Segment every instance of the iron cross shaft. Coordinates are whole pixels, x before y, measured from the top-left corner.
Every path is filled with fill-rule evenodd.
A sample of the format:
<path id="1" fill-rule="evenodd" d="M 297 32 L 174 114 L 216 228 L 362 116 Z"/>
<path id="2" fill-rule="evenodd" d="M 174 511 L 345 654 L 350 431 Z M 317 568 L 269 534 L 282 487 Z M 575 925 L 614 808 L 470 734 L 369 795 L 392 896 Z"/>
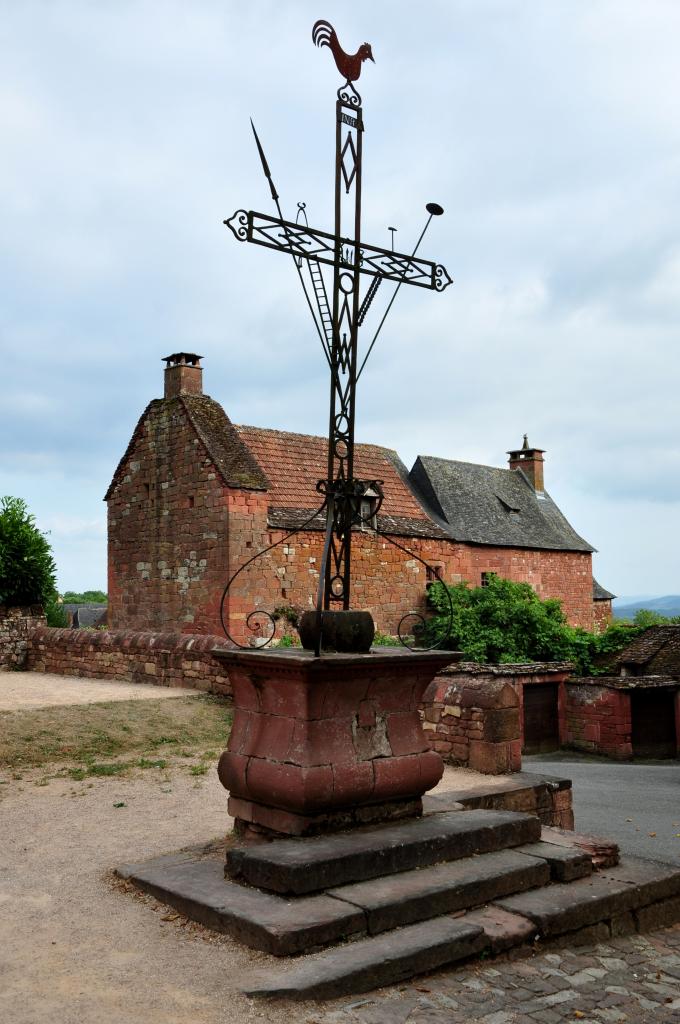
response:
<path id="1" fill-rule="evenodd" d="M 361 234 L 362 146 L 364 130 L 361 98 L 349 80 L 338 90 L 336 105 L 335 204 L 333 234 L 284 219 L 263 149 L 255 132 L 258 150 L 278 213 L 278 218 L 240 209 L 225 222 L 239 241 L 249 241 L 293 256 L 330 369 L 330 395 L 327 475 L 316 487 L 325 496 L 326 534 L 317 599 L 317 609 L 350 608 L 352 528 L 369 521 L 364 511 L 367 494 L 371 496 L 370 521 L 382 503 L 381 481 L 356 479 L 354 463 L 355 408 L 357 381 L 402 283 L 442 292 L 452 281 L 444 266 L 415 256 L 430 219 L 444 212 L 436 203 L 427 204 L 429 219 L 411 256 L 364 243 Z M 396 282 L 396 287 L 360 367 L 358 363 L 358 332 L 383 281 Z M 332 266 L 333 280 L 330 306 L 321 266 Z M 302 273 L 303 260 L 310 277 L 316 315 Z M 362 274 L 371 278 L 362 300 L 360 292 Z"/>

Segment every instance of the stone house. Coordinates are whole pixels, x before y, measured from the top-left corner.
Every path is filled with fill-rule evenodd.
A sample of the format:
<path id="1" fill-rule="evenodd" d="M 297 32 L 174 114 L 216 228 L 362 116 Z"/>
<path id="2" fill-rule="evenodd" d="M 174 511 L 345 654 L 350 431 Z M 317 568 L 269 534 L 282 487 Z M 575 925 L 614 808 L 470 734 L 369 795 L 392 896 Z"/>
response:
<path id="1" fill-rule="evenodd" d="M 324 519 L 316 513 L 322 503 L 315 484 L 326 475 L 326 438 L 232 424 L 218 403 L 203 393 L 200 357 L 186 352 L 166 357 L 164 398 L 152 400 L 143 412 L 107 491 L 109 627 L 220 633 L 220 604 L 227 579 L 258 552 L 284 538 L 284 542 L 248 566 L 233 584 L 223 611 L 231 634 L 242 643 L 250 637 L 246 620 L 251 611 L 312 607 L 315 598 L 323 540 Z M 448 582 L 466 581 L 477 586 L 491 573 L 530 583 L 542 598 L 560 598 L 570 621 L 592 629 L 594 621 L 592 547 L 574 531 L 543 487 L 543 450 L 531 448 L 526 439 L 522 448 L 511 451 L 508 468 L 500 469 L 420 456 L 410 473 L 393 450 L 363 443 L 356 446 L 355 469 L 358 478 L 382 480 L 385 498 L 374 523 L 368 514 L 353 538 L 353 605 L 371 610 L 380 630 L 394 634 L 403 615 L 424 608 L 429 571 L 417 558 L 439 569 Z"/>

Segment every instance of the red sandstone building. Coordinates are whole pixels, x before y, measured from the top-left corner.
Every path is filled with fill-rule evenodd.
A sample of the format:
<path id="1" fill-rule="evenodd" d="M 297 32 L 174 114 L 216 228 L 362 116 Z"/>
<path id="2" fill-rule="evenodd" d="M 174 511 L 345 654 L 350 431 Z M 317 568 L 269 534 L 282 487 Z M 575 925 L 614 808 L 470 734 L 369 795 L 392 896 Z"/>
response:
<path id="1" fill-rule="evenodd" d="M 323 539 L 323 518 L 313 514 L 322 503 L 315 484 L 326 475 L 326 439 L 232 424 L 218 403 L 203 393 L 200 356 L 180 352 L 166 359 L 164 398 L 151 401 L 141 416 L 107 492 L 109 621 L 111 627 L 211 633 L 221 633 L 219 607 L 226 580 L 255 553 L 305 523 L 305 528 L 241 573 L 230 592 L 225 609 L 231 634 L 242 643 L 247 637 L 246 616 L 254 609 L 311 608 L 316 592 Z M 395 634 L 401 616 L 424 607 L 428 579 L 426 567 L 389 542 L 393 540 L 438 569 L 446 581 L 481 585 L 489 573 L 530 583 L 541 598 L 560 598 L 570 622 L 589 628 L 610 618 L 612 595 L 598 587 L 592 576 L 592 547 L 574 531 L 543 487 L 543 451 L 529 446 L 525 437 L 524 447 L 510 452 L 509 468 L 503 469 L 420 456 L 409 474 L 395 451 L 371 445 L 357 445 L 354 471 L 359 478 L 382 480 L 385 498 L 375 523 L 385 537 L 371 529 L 370 508 L 362 510 L 366 522 L 353 538 L 353 604 L 371 610 L 379 630 Z"/>

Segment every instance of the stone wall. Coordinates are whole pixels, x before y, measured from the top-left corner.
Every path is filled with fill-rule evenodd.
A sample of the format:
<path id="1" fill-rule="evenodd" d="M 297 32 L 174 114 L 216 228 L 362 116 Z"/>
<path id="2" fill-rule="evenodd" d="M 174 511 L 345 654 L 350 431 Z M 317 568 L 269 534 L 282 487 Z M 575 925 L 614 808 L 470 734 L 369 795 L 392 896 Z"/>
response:
<path id="1" fill-rule="evenodd" d="M 593 602 L 593 630 L 596 632 L 604 632 L 613 621 L 612 600 L 597 600 Z"/>
<path id="2" fill-rule="evenodd" d="M 29 643 L 29 638 L 34 628 L 45 623 L 45 616 L 41 606 L 11 607 L 0 605 L 0 669 L 24 669 Z"/>
<path id="3" fill-rule="evenodd" d="M 491 572 L 514 581 L 529 583 L 541 599 L 560 598 L 570 623 L 589 629 L 593 627 L 592 566 L 590 553 L 558 552 L 467 545 L 451 541 L 410 537 L 395 538 L 427 563 L 438 567 L 444 579 L 451 584 L 464 581 L 474 586 L 480 586 L 483 573 Z M 395 635 L 402 616 L 413 610 L 423 612 L 426 608 L 426 568 L 415 558 L 411 558 L 382 537 L 369 532 L 356 531 L 352 539 L 352 598 L 354 606 L 371 611 L 378 630 Z M 293 537 L 269 556 L 270 564 L 246 571 L 238 584 L 239 593 L 249 595 L 251 609 L 256 601 L 268 609 L 287 603 L 309 608 L 315 596 L 324 535 L 316 531 L 306 531 Z M 272 543 L 284 536 L 281 531 L 271 531 Z M 255 572 L 255 586 L 249 579 Z"/>
<path id="4" fill-rule="evenodd" d="M 566 684 L 565 732 L 562 744 L 579 750 L 601 754 L 617 759 L 629 759 L 633 756 L 631 706 L 629 693 L 618 686 L 608 686 L 602 677 L 597 678 L 574 680 Z"/>
<path id="5" fill-rule="evenodd" d="M 227 487 L 192 426 L 181 399 L 153 402 L 140 422 L 126 454 L 124 471 L 108 499 L 108 622 L 112 629 L 169 630 L 191 633 L 221 634 L 219 602 L 231 571 L 268 542 L 266 492 Z M 256 589 L 268 568 L 266 562 L 248 577 Z M 237 592 L 232 601 L 235 620 L 245 615 Z"/>
<path id="6" fill-rule="evenodd" d="M 117 679 L 131 682 L 183 687 L 231 697 L 231 688 L 228 677 L 219 660 L 213 657 L 213 651 L 225 648 L 225 642 L 220 637 L 164 633 L 62 629 L 39 627 L 30 632 L 25 666 L 28 670 L 75 676 Z"/>
<path id="7" fill-rule="evenodd" d="M 441 672 L 429 687 L 421 708 L 425 733 L 431 747 L 441 755 L 446 763 L 466 767 L 486 774 L 503 774 L 519 771 L 521 767 L 521 744 L 520 701 L 515 689 L 505 676 L 496 673 L 496 667 L 464 663 Z"/>
<path id="8" fill-rule="evenodd" d="M 558 708 L 560 724 L 560 739 L 565 732 L 564 717 L 565 701 L 564 684 L 571 671 L 571 666 L 565 663 L 539 663 L 528 665 L 481 665 L 473 663 L 461 663 L 441 672 L 427 690 L 421 709 L 424 730 L 432 747 L 450 764 L 464 766 L 488 774 L 502 774 L 520 771 L 523 742 L 523 695 L 525 685 L 550 682 L 558 685 Z"/>

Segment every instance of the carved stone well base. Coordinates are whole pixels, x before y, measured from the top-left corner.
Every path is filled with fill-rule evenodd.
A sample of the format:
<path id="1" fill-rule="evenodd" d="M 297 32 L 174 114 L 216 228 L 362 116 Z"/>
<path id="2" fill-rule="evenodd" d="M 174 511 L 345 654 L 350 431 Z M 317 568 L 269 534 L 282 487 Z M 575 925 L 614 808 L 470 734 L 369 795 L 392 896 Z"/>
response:
<path id="1" fill-rule="evenodd" d="M 461 658 L 459 652 L 412 652 L 386 648 L 363 654 L 325 654 L 316 659 L 310 651 L 289 650 L 220 652 L 217 656 L 226 664 L 233 689 L 235 712 L 228 748 L 221 756 L 218 768 L 220 780 L 230 794 L 228 806 L 238 829 L 285 835 L 310 835 L 387 820 L 422 814 L 422 794 L 436 785 L 444 772 L 441 757 L 429 748 L 421 727 L 418 709 L 425 690 L 438 671 Z"/>

